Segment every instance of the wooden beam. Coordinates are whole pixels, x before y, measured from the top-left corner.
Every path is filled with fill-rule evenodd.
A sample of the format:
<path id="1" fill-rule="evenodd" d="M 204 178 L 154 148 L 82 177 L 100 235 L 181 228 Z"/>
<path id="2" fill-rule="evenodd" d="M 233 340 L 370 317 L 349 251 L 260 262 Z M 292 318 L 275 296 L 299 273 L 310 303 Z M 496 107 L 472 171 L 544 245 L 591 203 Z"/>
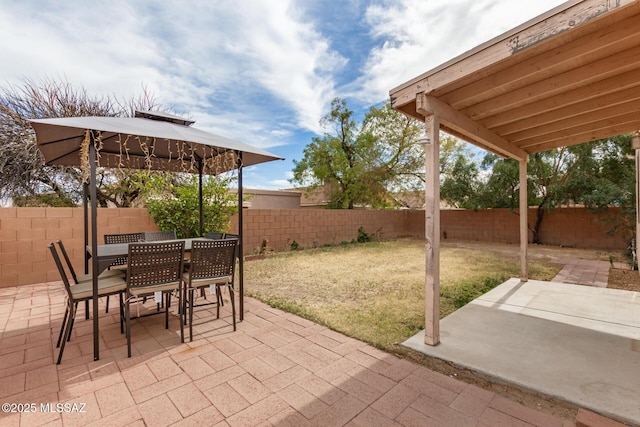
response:
<path id="1" fill-rule="evenodd" d="M 613 126 L 583 133 L 564 138 L 558 138 L 557 140 L 530 146 L 526 148 L 530 153 L 545 151 L 555 148 L 574 145 L 586 142 L 632 132 L 638 128 L 639 121 L 635 120 L 627 123 L 617 123 Z"/>
<path id="2" fill-rule="evenodd" d="M 636 29 L 637 15 L 621 21 L 618 25 L 605 27 L 597 31 L 575 39 L 550 51 L 546 50 L 536 55 L 531 56 L 512 66 L 498 71 L 445 95 L 438 96 L 456 109 L 461 110 L 494 97 L 498 94 L 509 94 L 514 90 L 573 70 L 583 65 L 614 54 L 630 49 L 639 44 L 640 34 Z M 615 69 L 612 65 L 609 69 Z"/>
<path id="3" fill-rule="evenodd" d="M 602 18 L 607 19 L 607 15 L 622 13 L 621 19 L 637 12 L 638 0 L 618 0 L 614 2 L 607 0 L 573 0 L 557 7 L 451 60 L 391 90 L 390 95 L 393 108 L 397 108 L 414 102 L 417 93 L 423 92 L 428 94 L 433 91 L 474 74 L 488 67 L 498 63 L 526 49 L 535 48 L 543 42 L 549 41 L 548 49 L 562 44 L 568 41 L 562 36 L 580 29 L 582 25 Z M 625 15 L 625 8 L 630 10 Z"/>
<path id="4" fill-rule="evenodd" d="M 630 70 L 637 70 L 640 63 L 640 36 L 632 48 L 603 58 L 597 61 L 581 66 L 577 63 L 575 68 L 570 70 L 522 87 L 515 88 L 508 92 L 491 98 L 462 110 L 464 114 L 475 120 L 479 120 L 516 108 L 569 91 L 595 83 L 601 80 L 609 78 Z"/>
<path id="5" fill-rule="evenodd" d="M 425 130 L 429 141 L 425 146 L 425 165 L 426 169 L 425 192 L 425 231 L 426 253 L 425 302 L 425 344 L 434 346 L 440 343 L 440 332 L 439 328 L 440 314 L 440 191 L 439 168 L 439 121 L 438 117 L 432 115 L 425 117 Z"/>
<path id="6" fill-rule="evenodd" d="M 519 162 L 519 179 L 520 185 L 519 198 L 520 232 L 520 245 L 521 269 L 520 280 L 524 282 L 528 281 L 528 267 L 527 262 L 528 240 L 528 201 L 527 168 L 528 158 Z"/>
<path id="7" fill-rule="evenodd" d="M 500 135 L 508 135 L 512 133 L 569 119 L 569 118 L 588 113 L 595 113 L 604 108 L 612 108 L 617 106 L 622 109 L 627 107 L 627 111 L 633 111 L 638 109 L 637 103 L 640 99 L 640 86 L 636 86 L 625 91 L 620 91 L 574 104 L 565 106 L 554 110 L 544 110 L 536 114 L 516 122 L 490 130 Z M 487 127 L 487 121 L 481 122 Z"/>
<path id="8" fill-rule="evenodd" d="M 566 120 L 516 133 L 509 136 L 510 141 L 515 144 L 521 146 L 530 146 L 550 140 L 554 140 L 599 129 L 615 126 L 619 123 L 635 122 L 640 123 L 640 110 L 634 110 L 631 111 L 618 108 L 607 108 L 600 111 L 574 117 Z"/>
<path id="9" fill-rule="evenodd" d="M 558 95 L 515 108 L 495 116 L 482 120 L 482 123 L 491 130 L 502 135 L 508 135 L 515 128 L 522 130 L 517 123 L 511 127 L 507 127 L 511 124 L 538 114 L 541 112 L 548 112 L 552 111 L 575 104 L 581 104 L 593 99 L 622 92 L 623 97 L 627 95 L 632 91 L 636 91 L 640 98 L 640 92 L 638 89 L 640 82 L 638 78 L 640 66 L 638 68 L 592 84 L 567 91 Z"/>
<path id="10" fill-rule="evenodd" d="M 473 120 L 454 109 L 450 106 L 436 98 L 421 93 L 416 96 L 416 111 L 424 116 L 435 115 L 448 127 L 453 129 L 460 134 L 464 135 L 472 141 L 478 141 L 485 145 L 490 147 L 500 153 L 504 156 L 521 160 L 526 159 L 527 153 Z"/>

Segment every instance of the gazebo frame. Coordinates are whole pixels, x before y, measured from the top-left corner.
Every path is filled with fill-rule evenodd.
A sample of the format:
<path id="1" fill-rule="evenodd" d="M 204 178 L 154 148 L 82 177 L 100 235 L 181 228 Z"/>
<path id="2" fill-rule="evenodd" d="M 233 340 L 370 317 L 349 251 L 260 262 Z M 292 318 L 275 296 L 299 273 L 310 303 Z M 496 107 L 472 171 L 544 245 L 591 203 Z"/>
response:
<path id="1" fill-rule="evenodd" d="M 135 117 L 74 117 L 30 120 L 36 134 L 36 142 L 48 165 L 81 166 L 85 179 L 84 194 L 85 248 L 91 248 L 91 254 L 98 254 L 97 195 L 96 172 L 98 166 L 107 167 L 173 171 L 199 174 L 200 215 L 200 236 L 203 234 L 202 174 L 220 174 L 234 169 L 238 169 L 239 267 L 239 318 L 243 320 L 244 309 L 243 268 L 243 252 L 242 171 L 244 167 L 281 158 L 256 147 L 190 127 L 195 122 L 163 112 L 136 112 Z M 99 349 L 98 298 L 93 297 L 94 360 L 99 360 Z M 91 260 L 91 270 L 93 274 L 93 294 L 97 295 L 98 258 L 94 256 Z"/>

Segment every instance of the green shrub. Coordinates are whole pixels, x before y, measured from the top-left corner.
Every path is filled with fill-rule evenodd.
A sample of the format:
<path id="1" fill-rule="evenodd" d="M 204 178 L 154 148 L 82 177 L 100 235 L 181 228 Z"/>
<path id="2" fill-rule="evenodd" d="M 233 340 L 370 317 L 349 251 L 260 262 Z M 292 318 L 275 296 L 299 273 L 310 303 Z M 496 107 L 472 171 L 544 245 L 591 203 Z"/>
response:
<path id="1" fill-rule="evenodd" d="M 154 178 L 145 191 L 145 197 L 149 213 L 161 230 L 175 230 L 179 238 L 196 237 L 200 235 L 198 177 L 193 175 L 176 175 L 166 174 Z M 226 232 L 229 228 L 231 216 L 237 213 L 237 202 L 235 194 L 229 192 L 229 185 L 234 178 L 214 177 L 206 177 L 203 181 L 203 233 L 214 231 Z"/>
<path id="2" fill-rule="evenodd" d="M 362 227 L 361 226 L 358 230 L 357 241 L 359 243 L 365 243 L 370 241 L 371 240 L 371 236 L 365 232 L 364 228 Z"/>

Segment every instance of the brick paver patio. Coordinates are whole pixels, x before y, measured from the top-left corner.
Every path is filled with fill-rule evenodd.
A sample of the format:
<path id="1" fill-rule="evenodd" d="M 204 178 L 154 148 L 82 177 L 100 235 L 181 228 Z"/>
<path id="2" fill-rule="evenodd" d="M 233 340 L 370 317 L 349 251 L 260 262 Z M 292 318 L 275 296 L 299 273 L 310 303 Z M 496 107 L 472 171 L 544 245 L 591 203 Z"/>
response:
<path id="1" fill-rule="evenodd" d="M 126 358 L 126 339 L 119 331 L 117 308 L 101 314 L 101 360 L 93 362 L 92 324 L 84 319 L 84 309 L 80 308 L 72 339 L 67 345 L 61 366 L 54 365 L 55 345 L 64 309 L 63 285 L 56 282 L 0 289 L 0 403 L 33 404 L 34 413 L 0 413 L 0 426 L 74 425 L 119 426 L 129 425 L 150 426 L 183 425 L 214 426 L 526 426 L 561 426 L 574 424 L 545 413 L 531 409 L 494 393 L 435 372 L 293 315 L 274 309 L 250 298 L 245 299 L 245 319 L 234 333 L 229 322 L 229 304 L 225 304 L 221 319 L 203 323 L 203 316 L 215 317 L 214 309 L 196 311 L 193 342 L 180 344 L 178 319 L 173 315 L 168 332 L 163 326 L 164 316 L 154 316 L 134 321 L 132 325 L 133 358 Z M 54 412 L 57 403 L 68 403 L 61 409 L 79 410 L 83 412 Z"/>

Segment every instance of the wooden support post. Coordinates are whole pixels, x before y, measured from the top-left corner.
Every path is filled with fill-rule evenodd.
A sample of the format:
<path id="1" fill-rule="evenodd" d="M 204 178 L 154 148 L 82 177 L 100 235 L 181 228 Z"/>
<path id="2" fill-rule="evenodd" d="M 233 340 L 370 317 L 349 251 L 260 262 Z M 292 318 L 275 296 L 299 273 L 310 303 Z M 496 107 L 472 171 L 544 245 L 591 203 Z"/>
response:
<path id="1" fill-rule="evenodd" d="M 425 129 L 428 140 L 424 147 L 425 153 L 426 178 L 425 183 L 425 228 L 426 250 L 426 280 L 425 303 L 425 344 L 434 346 L 439 344 L 440 340 L 439 322 L 440 318 L 440 194 L 439 171 L 439 119 L 433 115 L 425 116 Z"/>
<path id="2" fill-rule="evenodd" d="M 638 246 L 640 243 L 640 215 L 638 214 L 640 211 L 640 149 L 635 149 L 635 157 L 636 179 L 636 232 L 634 249 L 635 251 L 635 262 L 640 266 L 640 263 L 638 253 Z M 638 270 L 640 274 L 640 267 L 638 267 Z"/>
<path id="3" fill-rule="evenodd" d="M 640 265 L 640 261 L 638 259 L 638 246 L 640 243 L 640 214 L 639 216 L 640 208 L 640 131 L 636 131 L 632 134 L 631 147 L 635 152 L 636 194 L 636 230 L 634 250 L 634 261 Z M 640 272 L 640 268 L 638 268 L 639 274 Z"/>
<path id="4" fill-rule="evenodd" d="M 528 158 L 527 158 L 519 162 L 519 173 L 520 189 L 519 196 L 520 230 L 520 244 L 521 266 L 521 271 L 520 278 L 522 282 L 528 281 L 527 251 L 528 251 L 528 203 L 527 168 Z"/>

